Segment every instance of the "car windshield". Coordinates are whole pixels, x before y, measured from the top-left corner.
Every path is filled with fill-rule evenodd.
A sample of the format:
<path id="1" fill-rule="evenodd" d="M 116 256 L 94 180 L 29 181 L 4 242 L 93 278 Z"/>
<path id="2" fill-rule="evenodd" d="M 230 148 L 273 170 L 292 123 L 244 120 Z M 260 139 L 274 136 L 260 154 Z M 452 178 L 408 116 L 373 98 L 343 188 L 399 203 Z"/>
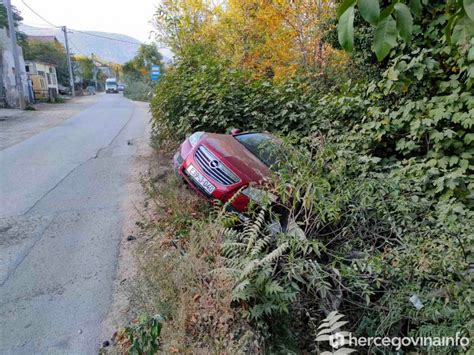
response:
<path id="1" fill-rule="evenodd" d="M 241 143 L 241 144 L 255 155 L 259 159 L 266 165 L 270 167 L 276 163 L 279 157 L 283 154 L 281 144 L 277 138 L 269 134 L 263 133 L 246 133 L 233 136 Z"/>

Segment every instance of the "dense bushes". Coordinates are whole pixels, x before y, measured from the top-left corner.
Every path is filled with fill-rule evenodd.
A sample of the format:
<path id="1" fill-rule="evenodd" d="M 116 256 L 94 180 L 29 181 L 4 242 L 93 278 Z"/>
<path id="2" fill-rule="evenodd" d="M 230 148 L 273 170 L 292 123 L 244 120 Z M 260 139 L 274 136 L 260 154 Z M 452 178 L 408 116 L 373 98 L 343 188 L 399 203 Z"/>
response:
<path id="1" fill-rule="evenodd" d="M 153 95 L 154 89 L 153 85 L 149 82 L 142 80 L 129 80 L 128 81 L 126 77 L 125 82 L 126 84 L 124 92 L 124 96 L 132 100 L 143 101 L 150 101 Z"/>
<path id="2" fill-rule="evenodd" d="M 374 161 L 363 156 L 351 159 L 351 154 L 327 145 L 313 154 L 294 155 L 279 171 L 279 182 L 273 191 L 282 197 L 282 202 L 305 231 L 306 239 L 293 235 L 272 235 L 258 217 L 241 233 L 229 232 L 223 248 L 230 269 L 235 276 L 234 298 L 245 304 L 251 319 L 270 334 L 278 333 L 273 324 L 283 324 L 281 318 L 286 319 L 294 338 L 307 349 L 314 349 L 314 333 L 303 332 L 304 325 L 311 321 L 317 326 L 326 313 L 336 309 L 350 320 L 349 330 L 360 336 L 381 336 L 388 333 L 394 336 L 454 336 L 457 331 L 467 336 L 470 316 L 468 291 L 470 283 L 466 250 L 470 236 L 464 226 L 470 223 L 468 218 L 454 213 L 451 203 L 441 203 L 435 206 L 433 201 L 425 197 L 421 187 L 413 179 L 374 171 Z M 423 301 L 423 308 L 419 312 L 408 299 L 414 295 Z"/>
<path id="3" fill-rule="evenodd" d="M 469 267 L 472 242 L 473 195 L 472 154 L 474 103 L 472 88 L 474 76 L 474 40 L 469 35 L 450 43 L 444 34 L 447 20 L 454 3 L 423 3 L 421 13 L 415 18 L 412 40 L 393 49 L 388 59 L 377 67 L 371 63 L 367 80 L 361 80 L 364 62 L 355 68 L 357 81 L 329 80 L 304 72 L 287 80 L 256 78 L 194 47 L 189 57 L 183 55 L 159 84 L 152 105 L 155 138 L 159 141 L 182 138 L 193 130 L 223 132 L 232 127 L 271 131 L 287 136 L 299 145 L 301 151 L 280 168 L 276 191 L 306 233 L 306 239 L 270 235 L 259 218 L 249 224 L 245 233 L 229 232 L 222 251 L 235 276 L 234 299 L 254 323 L 274 335 L 278 332 L 274 324 L 284 325 L 305 349 L 312 349 L 312 334 L 302 332 L 299 326 L 311 320 L 317 324 L 330 310 L 337 310 L 352 320 L 350 330 L 359 335 L 453 336 L 458 331 L 465 335 L 470 332 L 472 271 Z M 424 306 L 419 310 L 408 300 L 414 295 Z M 284 324 L 281 316 L 290 312 L 292 320 Z"/>
<path id="4" fill-rule="evenodd" d="M 136 56 L 122 66 L 123 75 L 126 86 L 124 93 L 125 96 L 133 100 L 144 101 L 150 101 L 156 88 L 150 77 L 151 66 L 156 65 L 160 66 L 162 72 L 164 68 L 162 61 L 162 56 L 155 44 L 141 44 L 139 48 Z"/>

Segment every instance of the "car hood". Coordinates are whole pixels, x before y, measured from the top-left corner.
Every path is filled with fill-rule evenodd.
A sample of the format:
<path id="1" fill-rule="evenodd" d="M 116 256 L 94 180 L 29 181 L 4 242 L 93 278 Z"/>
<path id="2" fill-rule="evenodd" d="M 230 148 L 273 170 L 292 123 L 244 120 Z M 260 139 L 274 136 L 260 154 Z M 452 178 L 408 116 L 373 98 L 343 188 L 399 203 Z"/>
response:
<path id="1" fill-rule="evenodd" d="M 244 178 L 249 182 L 258 182 L 271 175 L 270 169 L 261 161 L 231 135 L 207 133 L 202 137 L 202 144 L 209 148 L 219 156 L 227 167 L 232 170 L 242 178 Z"/>

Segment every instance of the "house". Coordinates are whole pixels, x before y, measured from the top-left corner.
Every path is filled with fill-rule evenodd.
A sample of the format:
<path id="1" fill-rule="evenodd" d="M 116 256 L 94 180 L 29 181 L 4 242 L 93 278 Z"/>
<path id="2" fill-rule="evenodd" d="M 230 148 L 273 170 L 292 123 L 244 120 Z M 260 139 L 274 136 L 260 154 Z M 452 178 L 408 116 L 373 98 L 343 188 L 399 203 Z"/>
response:
<path id="1" fill-rule="evenodd" d="M 16 86 L 15 69 L 15 63 L 12 51 L 12 42 L 7 30 L 4 28 L 0 28 L 0 106 L 7 107 L 19 107 L 19 93 Z M 17 46 L 18 49 L 20 66 L 24 70 L 20 70 L 20 74 L 23 87 L 23 92 L 26 102 L 31 101 L 29 95 L 29 89 L 26 72 L 23 68 L 25 68 L 23 53 L 21 47 Z"/>
<path id="2" fill-rule="evenodd" d="M 58 94 L 59 90 L 57 78 L 56 67 L 54 65 L 37 61 L 25 61 L 25 67 L 28 77 L 31 81 L 33 86 L 33 91 L 36 99 L 48 99 L 55 98 Z"/>

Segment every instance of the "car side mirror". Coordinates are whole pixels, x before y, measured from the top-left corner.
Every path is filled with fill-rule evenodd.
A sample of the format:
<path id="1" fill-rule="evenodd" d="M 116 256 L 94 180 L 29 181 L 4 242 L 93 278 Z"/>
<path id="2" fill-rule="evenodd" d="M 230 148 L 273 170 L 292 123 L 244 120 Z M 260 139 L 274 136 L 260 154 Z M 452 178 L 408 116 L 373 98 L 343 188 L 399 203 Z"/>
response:
<path id="1" fill-rule="evenodd" d="M 231 133 L 232 135 L 236 135 L 242 132 L 241 130 L 237 128 L 233 128 L 232 130 L 231 128 Z"/>

